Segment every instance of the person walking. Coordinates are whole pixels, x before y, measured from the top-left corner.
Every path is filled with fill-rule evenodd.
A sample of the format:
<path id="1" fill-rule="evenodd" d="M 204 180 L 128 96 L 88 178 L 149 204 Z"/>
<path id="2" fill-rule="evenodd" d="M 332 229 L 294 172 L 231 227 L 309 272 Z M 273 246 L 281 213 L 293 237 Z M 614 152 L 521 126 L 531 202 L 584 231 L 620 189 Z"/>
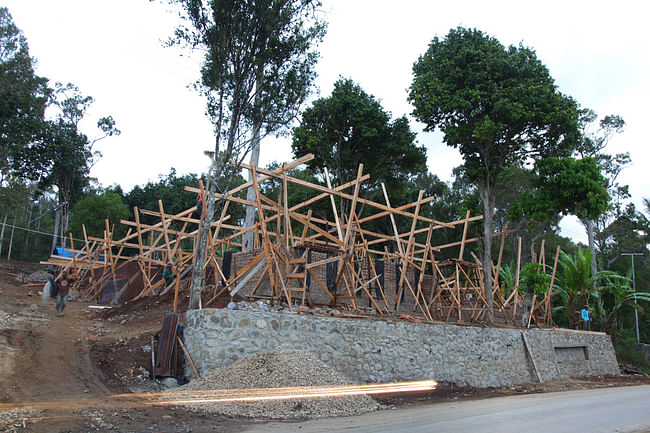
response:
<path id="1" fill-rule="evenodd" d="M 71 288 L 76 278 L 75 274 L 70 274 L 65 270 L 63 270 L 58 278 L 58 288 L 56 304 L 56 316 L 64 316 L 64 310 L 67 304 L 68 296 Z"/>
<path id="2" fill-rule="evenodd" d="M 584 307 L 581 311 L 581 317 L 583 321 L 583 330 L 586 331 L 590 330 L 590 324 L 591 318 L 590 314 L 589 307 L 588 305 L 584 305 Z"/>

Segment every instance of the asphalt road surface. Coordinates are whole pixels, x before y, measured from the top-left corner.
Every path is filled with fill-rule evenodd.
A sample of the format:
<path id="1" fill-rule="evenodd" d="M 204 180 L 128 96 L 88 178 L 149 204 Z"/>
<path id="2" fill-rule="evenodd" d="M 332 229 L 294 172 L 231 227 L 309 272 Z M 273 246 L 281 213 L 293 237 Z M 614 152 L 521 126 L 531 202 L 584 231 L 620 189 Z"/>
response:
<path id="1" fill-rule="evenodd" d="M 337 418 L 294 423 L 271 423 L 252 426 L 243 431 L 247 433 L 290 432 L 312 433 L 321 432 L 331 433 L 335 432 L 356 433 L 366 432 L 415 433 L 460 433 L 464 432 L 481 433 L 520 433 L 524 432 L 547 433 L 610 433 L 650 432 L 650 385 L 628 387 L 609 388 L 503 397 L 478 400 L 433 404 L 410 408 L 380 411 L 359 416 Z"/>

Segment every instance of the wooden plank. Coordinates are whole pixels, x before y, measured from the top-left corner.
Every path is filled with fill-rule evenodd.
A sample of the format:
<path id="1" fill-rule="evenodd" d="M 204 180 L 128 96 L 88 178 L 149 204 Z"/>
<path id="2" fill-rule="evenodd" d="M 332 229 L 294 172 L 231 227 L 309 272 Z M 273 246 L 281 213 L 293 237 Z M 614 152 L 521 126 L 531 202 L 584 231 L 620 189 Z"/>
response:
<path id="1" fill-rule="evenodd" d="M 523 339 L 525 348 L 528 355 L 532 363 L 533 367 L 533 369 L 539 382 L 542 383 L 543 381 L 536 362 L 535 357 L 534 357 L 532 352 L 531 352 L 528 340 L 524 331 L 520 331 Z"/>
<path id="2" fill-rule="evenodd" d="M 341 260 L 346 256 L 344 255 L 337 255 L 339 256 L 334 256 L 310 263 L 305 265 L 305 269 L 309 270 L 332 262 Z"/>
<path id="3" fill-rule="evenodd" d="M 237 294 L 256 273 L 260 270 L 262 266 L 266 265 L 266 259 L 262 254 L 262 259 L 257 263 L 251 271 L 246 274 L 246 275 L 237 285 L 231 292 L 230 290 L 230 295 L 233 296 Z"/>
<path id="4" fill-rule="evenodd" d="M 342 192 L 335 189 L 329 188 L 300 179 L 287 176 L 287 180 L 292 183 L 299 185 L 318 191 L 327 193 L 338 196 L 352 201 L 353 196 Z M 382 210 L 388 211 L 410 218 L 414 218 L 413 214 L 403 211 L 398 210 L 385 205 L 362 198 L 358 198 L 358 202 L 362 204 Z M 277 178 L 281 178 L 281 175 L 275 174 L 271 171 L 260 168 L 257 168 L 258 173 L 270 175 Z M 428 223 L 436 222 L 430 218 L 419 215 L 418 220 Z M 243 163 L 240 165 L 245 168 L 250 168 L 250 165 Z M 450 228 L 454 228 L 451 225 Z"/>
<path id="5" fill-rule="evenodd" d="M 360 179 L 363 173 L 363 164 L 359 164 L 357 176 L 357 181 L 355 185 L 352 202 L 349 215 L 355 215 L 356 206 L 358 199 L 359 192 L 360 186 Z M 349 239 L 350 234 L 350 230 L 353 222 L 353 217 L 349 218 L 347 223 L 346 230 L 343 240 L 343 244 L 347 247 Z"/>
<path id="6" fill-rule="evenodd" d="M 186 358 L 186 359 L 190 365 L 194 375 L 197 379 L 201 378 L 191 358 L 189 353 L 186 348 L 179 336 L 177 335 L 176 337 L 179 344 Z"/>
<path id="7" fill-rule="evenodd" d="M 340 222 L 339 220 L 338 211 L 335 204 L 334 195 L 329 194 L 332 209 L 335 220 L 335 225 L 337 230 L 338 238 L 343 246 L 343 236 Z M 329 173 L 326 166 L 324 167 L 324 172 L 327 185 L 328 189 L 332 190 L 330 178 Z"/>

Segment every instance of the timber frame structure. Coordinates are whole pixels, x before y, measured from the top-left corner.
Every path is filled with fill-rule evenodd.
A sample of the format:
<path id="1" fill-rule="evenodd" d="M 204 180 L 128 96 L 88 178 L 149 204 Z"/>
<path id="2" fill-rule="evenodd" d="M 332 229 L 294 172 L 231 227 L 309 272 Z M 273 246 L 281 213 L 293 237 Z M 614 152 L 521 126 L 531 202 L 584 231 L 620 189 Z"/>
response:
<path id="1" fill-rule="evenodd" d="M 422 207 L 433 200 L 420 190 L 417 201 L 394 208 L 383 185 L 384 204 L 360 196 L 361 185 L 371 177 L 359 166 L 356 179 L 343 185 L 332 187 L 328 171 L 324 170 L 325 186 L 289 176 L 289 171 L 313 159 L 313 155 L 307 155 L 273 170 L 242 164 L 250 173 L 253 180 L 214 197 L 222 202 L 220 215 L 211 224 L 206 256 L 204 293 L 211 291 L 202 306 L 211 306 L 217 299 L 237 296 L 249 300 L 265 299 L 273 303 L 285 303 L 297 312 L 318 305 L 345 310 L 349 316 L 392 316 L 422 322 L 486 323 L 489 310 L 483 284 L 483 266 L 474 252 L 466 253 L 466 247 L 482 238 L 468 238 L 468 226 L 483 219 L 467 212 L 465 218 L 450 222 L 442 222 L 421 215 Z M 84 245 L 77 249 L 70 236 L 70 257 L 53 256 L 45 263 L 79 271 L 79 298 L 89 301 L 99 301 L 108 281 L 114 281 L 127 263 L 136 269 L 109 300 L 115 302 L 136 279 L 141 280 L 141 289 L 131 300 L 174 292 L 174 312 L 178 309 L 180 295 L 188 289 L 186 275 L 191 271 L 194 245 L 201 211 L 196 206 L 176 214 L 167 214 L 160 199 L 157 211 L 134 208 L 134 219 L 119 221 L 128 227 L 128 233 L 121 239 L 113 239 L 114 230 L 107 219 L 103 238 L 87 236 L 83 227 Z M 491 269 L 494 278 L 492 311 L 496 325 L 551 327 L 552 323 L 550 303 L 553 281 L 542 299 L 535 297 L 526 309 L 524 297 L 516 290 L 505 296 L 499 282 L 505 237 L 515 231 L 505 230 L 492 236 L 501 241 L 498 262 Z M 244 228 L 229 222 L 228 206 L 232 203 L 256 207 L 258 217 L 255 226 Z M 443 245 L 431 245 L 432 234 L 437 230 L 452 230 L 463 227 L 461 240 Z M 289 205 L 287 190 L 289 185 L 314 191 L 314 197 L 301 203 Z M 313 215 L 310 206 L 324 199 L 331 208 L 334 222 Z M 255 244 L 249 252 L 227 253 L 231 248 L 241 247 L 245 233 L 254 231 Z M 281 186 L 277 199 L 265 197 L 259 185 L 272 180 Z M 166 287 L 159 271 L 169 262 L 173 262 L 176 275 L 173 283 Z M 368 223 L 379 219 L 390 228 L 391 236 L 367 230 Z M 435 255 L 448 248 L 459 248 L 458 257 L 437 261 Z M 254 188 L 256 201 L 251 202 L 239 197 L 247 188 Z M 204 186 L 200 181 L 198 186 L 184 188 L 205 198 Z M 153 216 L 158 222 L 146 225 L 139 220 L 141 215 Z M 396 218 L 411 229 L 399 233 Z M 520 263 L 517 259 L 517 289 Z M 558 247 L 553 274 L 553 280 L 559 251 Z M 519 238 L 519 258 L 521 254 L 521 238 Z M 125 249 L 136 253 L 127 256 Z M 544 257 L 542 244 L 540 260 Z"/>

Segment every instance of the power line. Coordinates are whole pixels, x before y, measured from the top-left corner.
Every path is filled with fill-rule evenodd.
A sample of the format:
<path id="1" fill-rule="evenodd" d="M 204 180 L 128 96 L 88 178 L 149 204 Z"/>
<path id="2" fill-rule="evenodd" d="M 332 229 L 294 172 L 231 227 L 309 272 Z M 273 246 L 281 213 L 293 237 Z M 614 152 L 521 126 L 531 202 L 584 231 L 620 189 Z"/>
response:
<path id="1" fill-rule="evenodd" d="M 53 236 L 53 233 L 48 232 L 44 232 L 23 227 L 7 223 L 6 222 L 5 226 L 14 229 L 22 230 L 28 232 L 46 235 L 49 236 Z M 74 238 L 72 239 L 81 242 L 85 242 L 85 240 L 81 239 Z"/>

